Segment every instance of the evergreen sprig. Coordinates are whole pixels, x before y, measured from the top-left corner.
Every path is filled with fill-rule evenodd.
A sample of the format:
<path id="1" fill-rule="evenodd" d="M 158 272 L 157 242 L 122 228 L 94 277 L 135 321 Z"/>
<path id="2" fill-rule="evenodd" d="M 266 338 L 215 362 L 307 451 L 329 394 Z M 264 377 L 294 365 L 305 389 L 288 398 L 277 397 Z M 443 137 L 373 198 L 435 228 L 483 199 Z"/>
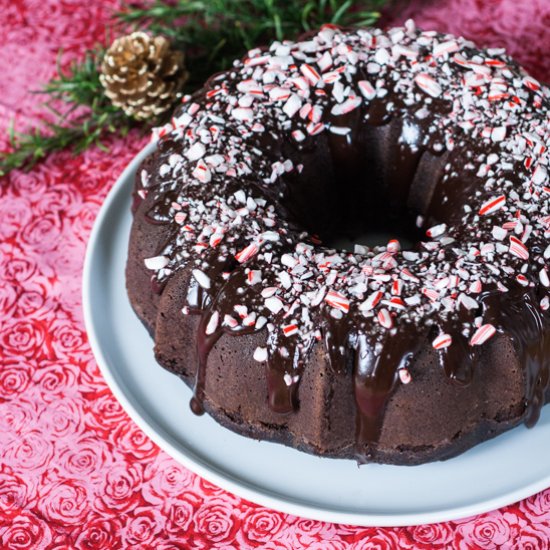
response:
<path id="1" fill-rule="evenodd" d="M 164 0 L 156 0 L 153 4 L 143 8 L 133 5 L 117 14 L 119 20 L 141 28 L 145 26 L 154 33 L 169 37 L 175 45 L 187 52 L 187 65 L 190 75 L 187 85 L 187 92 L 196 89 L 213 73 L 228 68 L 234 60 L 256 46 L 267 44 L 274 40 L 292 39 L 305 32 L 320 27 L 324 22 L 345 26 L 371 26 L 380 15 L 377 9 L 387 4 L 387 0 L 191 0 L 178 0 L 170 6 Z"/>
<path id="2" fill-rule="evenodd" d="M 389 0 L 156 0 L 151 4 L 130 4 L 114 16 L 114 26 L 126 29 L 131 27 L 168 37 L 175 47 L 185 50 L 189 77 L 184 91 L 193 92 L 213 73 L 228 68 L 234 59 L 240 57 L 249 49 L 275 40 L 292 39 L 327 22 L 344 26 L 364 26 L 373 24 L 379 16 L 378 9 L 387 4 Z M 93 144 L 103 148 L 101 140 L 110 133 L 126 134 L 133 126 L 147 127 L 164 122 L 158 119 L 139 123 L 114 106 L 106 96 L 99 80 L 99 68 L 106 46 L 88 51 L 82 61 L 75 62 L 64 72 L 58 64 L 58 76 L 50 81 L 41 92 L 47 96 L 45 107 L 54 112 L 56 122 L 46 123 L 44 130 L 36 129 L 29 133 L 10 132 L 11 151 L 0 152 L 0 176 L 16 168 L 30 168 L 49 153 L 68 148 L 77 154 Z M 54 106 L 60 103 L 66 107 L 63 113 Z"/>

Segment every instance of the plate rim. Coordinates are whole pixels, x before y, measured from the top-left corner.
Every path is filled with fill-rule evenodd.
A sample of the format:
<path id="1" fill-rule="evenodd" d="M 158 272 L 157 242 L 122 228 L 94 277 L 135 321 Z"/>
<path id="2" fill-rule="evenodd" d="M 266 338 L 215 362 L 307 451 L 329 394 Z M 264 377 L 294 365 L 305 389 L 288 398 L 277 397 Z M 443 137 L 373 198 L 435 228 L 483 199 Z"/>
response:
<path id="1" fill-rule="evenodd" d="M 461 519 L 491 511 L 512 504 L 550 487 L 550 471 L 546 477 L 517 489 L 505 492 L 501 495 L 467 504 L 434 511 L 415 513 L 360 513 L 352 511 L 344 511 L 324 506 L 314 506 L 274 492 L 225 473 L 215 466 L 207 463 L 189 450 L 184 451 L 181 447 L 173 444 L 168 437 L 155 428 L 147 417 L 141 413 L 132 401 L 132 396 L 119 384 L 103 351 L 99 336 L 95 329 L 94 314 L 92 310 L 92 287 L 93 259 L 100 246 L 99 236 L 102 228 L 106 222 L 113 203 L 124 190 L 126 182 L 138 168 L 142 160 L 156 148 L 156 142 L 150 142 L 144 146 L 125 168 L 109 191 L 99 210 L 87 243 L 82 276 L 82 303 L 85 327 L 92 353 L 109 388 L 129 416 L 157 446 L 182 465 L 206 480 L 233 494 L 276 511 L 314 520 L 364 527 L 394 527 L 430 524 Z"/>

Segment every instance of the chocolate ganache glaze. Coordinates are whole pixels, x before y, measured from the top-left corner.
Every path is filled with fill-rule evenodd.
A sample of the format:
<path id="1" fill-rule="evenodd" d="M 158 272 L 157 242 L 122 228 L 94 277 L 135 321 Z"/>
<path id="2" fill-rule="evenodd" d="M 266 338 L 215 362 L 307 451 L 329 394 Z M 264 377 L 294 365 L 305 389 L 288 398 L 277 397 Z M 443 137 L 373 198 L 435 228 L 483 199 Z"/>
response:
<path id="1" fill-rule="evenodd" d="M 447 458 L 520 423 L 533 427 L 550 395 L 549 274 L 547 262 L 550 255 L 549 92 L 499 49 L 481 50 L 465 39 L 416 29 L 410 20 L 403 28 L 350 30 L 326 26 L 296 42 L 279 42 L 251 51 L 228 71 L 212 76 L 202 90 L 184 99 L 167 126 L 158 130 L 158 150 L 146 159 L 137 176 L 133 206 L 134 216 L 127 270 L 127 286 L 132 305 L 154 337 L 157 360 L 195 388 L 191 406 L 196 415 L 206 410 L 219 422 L 243 435 L 282 442 L 315 454 L 401 464 L 411 464 Z M 355 246 L 354 252 L 335 249 L 330 243 L 380 231 L 396 236 L 383 246 Z"/>

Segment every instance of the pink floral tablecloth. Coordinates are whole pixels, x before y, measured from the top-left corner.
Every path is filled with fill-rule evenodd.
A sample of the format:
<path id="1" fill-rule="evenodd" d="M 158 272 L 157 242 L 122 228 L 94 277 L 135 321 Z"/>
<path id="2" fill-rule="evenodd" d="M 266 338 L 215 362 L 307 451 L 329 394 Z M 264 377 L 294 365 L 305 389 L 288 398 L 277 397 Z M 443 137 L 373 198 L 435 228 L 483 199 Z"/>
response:
<path id="1" fill-rule="evenodd" d="M 100 205 L 121 171 L 147 140 L 134 132 L 127 137 L 108 141 L 109 153 L 94 148 L 76 157 L 67 153 L 55 154 L 28 173 L 14 172 L 0 182 L 0 548 L 255 548 L 440 548 L 549 548 L 550 535 L 550 489 L 500 510 L 467 519 L 435 525 L 395 528 L 364 528 L 312 521 L 266 509 L 223 491 L 185 469 L 161 451 L 129 419 L 107 387 L 92 356 L 84 328 L 81 304 L 81 274 L 86 243 Z M 59 48 L 63 48 L 63 64 L 82 55 L 85 49 L 104 39 L 109 16 L 118 5 L 118 0 L 0 0 L 0 147 L 5 146 L 8 123 L 13 118 L 18 129 L 41 123 L 40 96 L 30 93 L 55 74 L 55 59 Z M 462 34 L 482 45 L 504 46 L 539 79 L 550 81 L 550 2 L 546 0 L 450 0 L 427 2 L 415 0 L 396 19 L 414 16 L 420 26 Z"/>

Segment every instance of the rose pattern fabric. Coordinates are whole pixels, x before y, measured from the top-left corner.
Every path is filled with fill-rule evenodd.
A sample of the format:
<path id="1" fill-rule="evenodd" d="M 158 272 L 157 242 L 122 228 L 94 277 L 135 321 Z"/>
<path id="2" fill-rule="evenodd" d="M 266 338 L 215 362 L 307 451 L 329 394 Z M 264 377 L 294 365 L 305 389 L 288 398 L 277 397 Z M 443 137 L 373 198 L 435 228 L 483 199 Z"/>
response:
<path id="1" fill-rule="evenodd" d="M 354 549 L 523 548 L 536 550 L 550 548 L 550 489 L 514 505 L 475 517 L 447 523 L 399 528 L 365 528 L 312 521 L 267 509 L 225 492 L 188 471 L 156 447 L 127 416 L 109 390 L 94 361 L 84 329 L 81 306 L 81 278 L 85 246 L 100 205 L 119 174 L 147 139 L 135 133 L 107 141 L 108 154 L 94 148 L 76 157 L 68 153 L 55 154 L 28 173 L 16 171 L 0 182 L 0 548 L 64 549 L 137 548 L 176 549 L 183 548 Z M 6 147 L 6 129 L 12 117 L 20 130 L 45 120 L 39 97 L 31 93 L 54 74 L 57 49 L 63 48 L 63 66 L 106 37 L 109 16 L 119 5 L 118 0 L 0 0 L 0 146 Z M 430 1 L 396 2 L 397 22 L 413 16 L 420 26 L 462 34 L 486 46 L 504 46 L 538 78 L 549 81 L 550 5 L 546 0 L 458 0 Z"/>

